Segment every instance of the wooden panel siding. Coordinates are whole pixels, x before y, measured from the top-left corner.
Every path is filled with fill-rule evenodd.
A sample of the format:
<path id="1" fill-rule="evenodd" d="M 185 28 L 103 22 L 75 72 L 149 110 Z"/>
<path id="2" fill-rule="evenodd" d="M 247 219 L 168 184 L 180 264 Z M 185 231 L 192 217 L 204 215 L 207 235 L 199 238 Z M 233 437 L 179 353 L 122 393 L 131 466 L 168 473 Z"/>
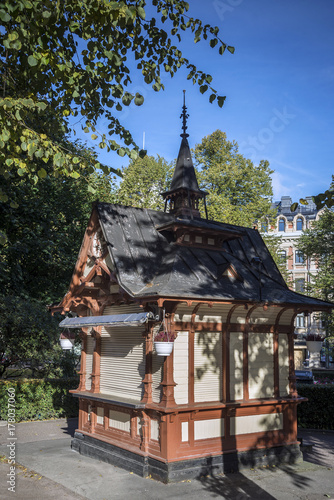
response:
<path id="1" fill-rule="evenodd" d="M 161 384 L 163 376 L 163 372 L 164 356 L 158 356 L 153 350 L 152 357 L 152 399 L 154 403 L 160 403 L 161 399 L 162 388 Z"/>
<path id="2" fill-rule="evenodd" d="M 195 332 L 194 353 L 194 396 L 195 402 L 214 401 L 220 401 L 222 397 L 222 335 L 218 332 Z"/>
<path id="3" fill-rule="evenodd" d="M 195 323 L 225 323 L 227 318 L 228 313 L 231 308 L 231 304 L 213 304 L 210 308 L 208 304 L 203 304 L 199 308 L 195 317 Z"/>
<path id="4" fill-rule="evenodd" d="M 232 333 L 231 331 L 230 336 L 230 372 L 229 376 L 230 390 L 230 399 L 233 400 L 243 399 L 243 333 L 239 332 Z"/>
<path id="5" fill-rule="evenodd" d="M 269 333 L 265 334 L 249 332 L 248 336 L 249 376 L 249 397 L 250 399 L 274 397 L 274 364 L 273 341 L 273 334 Z"/>
<path id="6" fill-rule="evenodd" d="M 262 308 L 264 307 L 259 307 L 252 312 L 249 323 L 253 325 L 265 324 L 274 325 L 276 321 L 277 316 L 282 308 L 274 307 L 269 307 L 266 309 Z"/>
<path id="7" fill-rule="evenodd" d="M 278 339 L 279 347 L 278 345 L 279 358 L 278 356 L 279 362 L 279 392 L 281 397 L 284 396 L 289 395 L 289 350 L 288 335 L 284 334 L 279 334 Z"/>
<path id="8" fill-rule="evenodd" d="M 238 435 L 254 433 L 261 432 L 265 432 L 283 429 L 283 413 L 273 413 L 271 414 L 266 414 L 243 416 L 232 417 L 230 420 L 230 431 L 231 435 Z"/>
<path id="9" fill-rule="evenodd" d="M 220 419 L 197 420 L 194 423 L 194 439 L 197 440 L 215 438 L 224 436 L 224 419 Z"/>
<path id="10" fill-rule="evenodd" d="M 188 390 L 188 344 L 189 336 L 188 332 L 178 332 L 178 335 L 174 343 L 173 355 L 174 357 L 174 382 L 177 384 L 174 388 L 174 396 L 176 404 L 187 404 L 189 399 Z"/>
<path id="11" fill-rule="evenodd" d="M 130 414 L 121 412 L 114 410 L 109 410 L 109 427 L 110 427 L 130 433 Z"/>

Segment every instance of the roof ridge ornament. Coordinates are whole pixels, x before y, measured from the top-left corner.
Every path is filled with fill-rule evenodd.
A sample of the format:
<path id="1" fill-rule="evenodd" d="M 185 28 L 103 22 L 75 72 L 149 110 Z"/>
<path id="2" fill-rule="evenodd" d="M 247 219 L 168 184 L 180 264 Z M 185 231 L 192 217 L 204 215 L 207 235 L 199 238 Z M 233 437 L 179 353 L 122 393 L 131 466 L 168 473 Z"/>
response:
<path id="1" fill-rule="evenodd" d="M 182 128 L 183 132 L 184 133 L 180 134 L 182 138 L 186 138 L 190 136 L 189 135 L 186 131 L 188 127 L 187 126 L 187 119 L 189 116 L 189 114 L 187 112 L 187 108 L 185 102 L 185 98 L 186 90 L 183 90 L 183 101 L 182 114 L 181 112 L 180 118 L 182 118 Z"/>

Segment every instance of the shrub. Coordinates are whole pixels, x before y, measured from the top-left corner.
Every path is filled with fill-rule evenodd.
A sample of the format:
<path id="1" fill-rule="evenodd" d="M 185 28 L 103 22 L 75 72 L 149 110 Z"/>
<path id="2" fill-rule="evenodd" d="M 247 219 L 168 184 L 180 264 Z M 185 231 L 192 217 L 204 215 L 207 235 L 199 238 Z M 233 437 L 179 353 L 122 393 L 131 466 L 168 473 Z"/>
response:
<path id="1" fill-rule="evenodd" d="M 297 386 L 298 393 L 300 396 L 308 398 L 308 401 L 299 405 L 297 410 L 298 420 L 299 427 L 328 430 L 334 430 L 334 421 L 333 417 L 334 413 L 334 385 L 311 385 L 301 384 Z"/>
<path id="2" fill-rule="evenodd" d="M 79 382 L 78 378 L 69 378 L 67 379 L 41 379 L 0 380 L 0 420 L 7 420 L 8 410 L 8 389 L 15 389 L 15 422 L 30 420 L 41 420 L 65 417 L 76 417 L 78 414 L 78 399 L 73 397 L 68 391 L 77 388 Z"/>

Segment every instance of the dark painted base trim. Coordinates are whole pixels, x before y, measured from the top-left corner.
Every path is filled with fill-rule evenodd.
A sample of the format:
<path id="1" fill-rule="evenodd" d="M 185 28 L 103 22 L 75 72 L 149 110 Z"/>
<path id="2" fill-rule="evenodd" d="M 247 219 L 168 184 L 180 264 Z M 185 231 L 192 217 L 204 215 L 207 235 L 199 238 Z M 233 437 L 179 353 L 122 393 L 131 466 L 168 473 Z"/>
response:
<path id="1" fill-rule="evenodd" d="M 150 476 L 165 483 L 176 482 L 208 475 L 236 472 L 242 469 L 264 466 L 271 466 L 286 463 L 293 464 L 302 461 L 302 455 L 298 444 L 292 445 L 284 445 L 268 449 L 226 453 L 218 456 L 211 456 L 168 463 L 165 463 L 149 457 L 144 457 L 76 431 L 71 444 L 72 449 L 86 456 L 100 460 L 133 472 L 142 477 Z"/>

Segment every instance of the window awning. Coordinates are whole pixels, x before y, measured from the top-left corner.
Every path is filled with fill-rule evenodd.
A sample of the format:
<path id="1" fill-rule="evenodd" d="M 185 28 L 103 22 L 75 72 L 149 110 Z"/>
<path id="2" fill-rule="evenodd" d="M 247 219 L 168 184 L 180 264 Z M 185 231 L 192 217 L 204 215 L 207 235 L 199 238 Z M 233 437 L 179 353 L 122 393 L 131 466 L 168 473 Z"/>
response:
<path id="1" fill-rule="evenodd" d="M 122 314 L 98 316 L 74 317 L 68 317 L 61 321 L 59 325 L 62 328 L 78 328 L 100 326 L 114 327 L 127 326 L 140 326 L 147 322 L 149 319 L 153 319 L 154 317 L 153 313 L 149 312 L 140 312 L 142 313 Z"/>

